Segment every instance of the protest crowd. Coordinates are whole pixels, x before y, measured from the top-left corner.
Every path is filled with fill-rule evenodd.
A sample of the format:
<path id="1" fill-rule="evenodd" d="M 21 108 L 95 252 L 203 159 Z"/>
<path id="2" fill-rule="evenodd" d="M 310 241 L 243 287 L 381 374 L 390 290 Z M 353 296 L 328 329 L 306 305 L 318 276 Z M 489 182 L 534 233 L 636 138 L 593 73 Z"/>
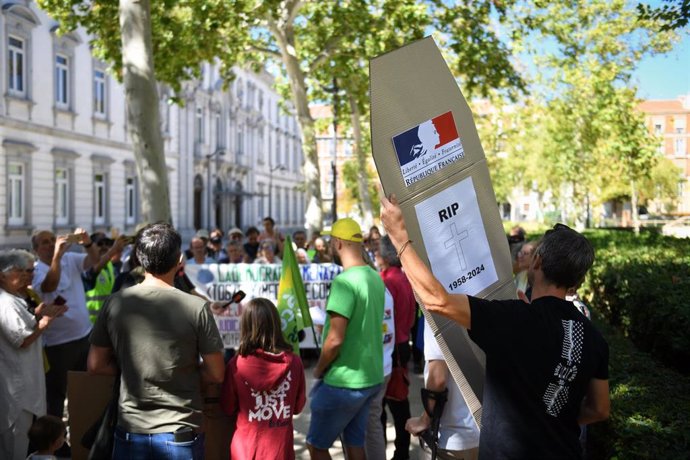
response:
<path id="1" fill-rule="evenodd" d="M 29 244 L 31 249 L 0 250 L 0 459 L 71 458 L 67 436 L 70 417 L 65 408 L 69 370 L 115 377 L 113 398 L 89 443 L 92 458 L 130 459 L 204 458 L 205 440 L 202 408 L 208 387 L 217 387 L 220 409 L 236 419 L 228 454 L 235 459 L 295 459 L 292 417 L 309 405 L 311 416 L 306 442 L 311 459 L 327 459 L 336 439 L 340 439 L 348 459 L 386 459 L 385 420 L 390 416 L 395 429 L 394 460 L 409 460 L 411 440 L 421 440 L 423 459 L 583 458 L 581 439 L 586 425 L 608 417 L 608 344 L 589 322 L 575 293 L 593 262 L 593 249 L 582 235 L 560 224 L 538 241 L 527 240 L 523 229 L 514 228 L 509 236 L 518 300 L 490 301 L 460 294 L 449 295 L 420 259 L 395 199 L 383 199 L 381 218 L 386 235 L 373 226 L 366 234 L 353 218 L 338 219 L 329 231 L 283 235 L 271 217 L 263 219 L 263 228 L 198 230 L 186 246 L 173 226 L 158 223 L 144 226 L 134 235 L 91 233 L 79 228 L 69 235 L 55 235 L 51 230 L 36 231 Z M 247 296 L 220 301 L 210 298 L 185 272 L 185 267 L 214 264 L 282 264 L 281 293 L 290 264 L 337 264 L 343 268 L 330 284 L 318 353 L 298 347 L 306 332 L 286 332 L 279 299 Z M 419 306 L 466 327 L 472 340 L 487 354 L 481 431 L 451 373 L 433 333 Z M 214 316 L 222 316 L 233 303 L 240 320 L 239 347 L 225 347 Z M 312 322 L 301 281 L 291 280 L 301 330 Z M 425 375 L 421 395 L 408 392 L 408 369 Z M 423 413 L 410 413 L 410 398 L 422 399 Z M 304 372 L 312 372 L 315 384 L 308 389 Z M 302 361 L 313 358 L 316 364 L 306 368 Z M 71 445 L 85 441 L 71 438 Z"/>

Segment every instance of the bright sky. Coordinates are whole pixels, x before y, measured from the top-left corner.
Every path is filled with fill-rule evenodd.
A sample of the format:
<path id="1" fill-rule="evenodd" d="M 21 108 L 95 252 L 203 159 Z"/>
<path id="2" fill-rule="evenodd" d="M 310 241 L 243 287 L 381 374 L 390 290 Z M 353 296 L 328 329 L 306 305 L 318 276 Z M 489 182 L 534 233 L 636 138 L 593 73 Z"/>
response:
<path id="1" fill-rule="evenodd" d="M 638 86 L 638 97 L 646 99 L 674 99 L 681 95 L 690 95 L 690 30 L 686 29 L 679 32 L 682 39 L 669 53 L 646 58 L 639 65 L 634 75 L 634 80 Z"/>

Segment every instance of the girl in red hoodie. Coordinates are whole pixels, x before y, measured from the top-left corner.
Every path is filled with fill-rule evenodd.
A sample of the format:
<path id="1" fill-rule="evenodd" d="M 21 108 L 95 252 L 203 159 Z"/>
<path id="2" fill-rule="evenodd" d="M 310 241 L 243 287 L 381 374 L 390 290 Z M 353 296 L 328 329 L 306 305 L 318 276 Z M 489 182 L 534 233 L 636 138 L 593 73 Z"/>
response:
<path id="1" fill-rule="evenodd" d="M 240 343 L 237 355 L 227 364 L 220 404 L 227 415 L 237 415 L 236 429 L 231 442 L 231 460 L 267 459 L 295 460 L 292 416 L 301 412 L 306 402 L 304 369 L 300 358 L 291 352 L 292 348 L 283 337 L 277 309 L 269 299 L 257 298 L 250 301 L 243 310 L 240 321 Z"/>

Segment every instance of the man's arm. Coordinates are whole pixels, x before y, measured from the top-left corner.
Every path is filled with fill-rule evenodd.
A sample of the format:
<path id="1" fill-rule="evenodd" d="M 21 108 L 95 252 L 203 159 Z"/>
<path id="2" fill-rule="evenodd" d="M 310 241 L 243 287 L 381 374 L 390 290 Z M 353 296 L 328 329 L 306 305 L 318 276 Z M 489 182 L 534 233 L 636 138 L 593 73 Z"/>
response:
<path id="1" fill-rule="evenodd" d="M 442 392 L 446 389 L 448 370 L 446 363 L 442 360 L 433 360 L 427 362 L 428 370 L 428 377 L 424 388 L 436 392 Z M 431 418 L 425 409 L 421 416 L 411 418 L 406 422 L 405 429 L 411 434 L 416 436 L 420 433 L 428 428 L 431 424 Z M 428 404 L 430 410 L 433 411 L 436 403 L 433 399 L 429 399 Z"/>
<path id="2" fill-rule="evenodd" d="M 122 251 L 127 242 L 127 237 L 123 235 L 116 239 L 112 247 L 102 256 L 98 260 L 91 268 L 94 276 L 97 276 L 100 272 L 116 254 Z M 91 247 L 87 248 L 89 251 L 93 248 L 93 244 Z M 86 265 L 86 260 L 84 262 Z"/>
<path id="3" fill-rule="evenodd" d="M 43 280 L 40 285 L 40 289 L 42 293 L 49 293 L 56 290 L 61 276 L 61 260 L 69 245 L 67 240 L 67 236 L 63 235 L 56 238 L 54 253 L 48 270 Z"/>
<path id="4" fill-rule="evenodd" d="M 609 417 L 610 411 L 609 385 L 607 380 L 592 378 L 589 383 L 586 396 L 583 400 L 578 418 L 578 424 L 583 425 L 590 424 L 596 422 L 605 420 Z"/>
<path id="5" fill-rule="evenodd" d="M 463 294 L 449 295 L 429 269 L 421 260 L 411 243 L 407 243 L 409 239 L 402 213 L 395 197 L 391 195 L 391 202 L 381 193 L 381 220 L 392 242 L 398 251 L 403 250 L 400 259 L 408 279 L 423 305 L 428 311 L 440 314 L 456 322 L 469 330 L 471 323 L 471 316 L 469 302 L 467 296 Z"/>
<path id="6" fill-rule="evenodd" d="M 225 366 L 222 352 L 219 351 L 201 355 L 202 359 L 200 369 L 203 382 L 218 384 L 223 383 L 225 375 Z"/>
<path id="7" fill-rule="evenodd" d="M 93 243 L 90 238 L 89 234 L 83 228 L 78 228 L 75 230 L 75 234 L 79 234 L 81 237 L 81 243 L 86 250 L 87 255 L 83 262 L 82 271 L 87 271 L 98 263 L 100 259 L 100 252 L 98 246 Z"/>
<path id="8" fill-rule="evenodd" d="M 103 347 L 92 345 L 91 344 L 87 360 L 87 369 L 90 374 L 101 375 L 117 375 L 119 371 L 114 359 L 113 349 L 109 347 Z"/>
<path id="9" fill-rule="evenodd" d="M 318 379 L 322 379 L 326 371 L 331 364 L 338 356 L 340 347 L 344 341 L 346 331 L 349 319 L 343 316 L 333 312 L 327 312 L 330 316 L 330 328 L 327 336 L 323 344 L 320 356 L 313 373 L 314 378 Z"/>

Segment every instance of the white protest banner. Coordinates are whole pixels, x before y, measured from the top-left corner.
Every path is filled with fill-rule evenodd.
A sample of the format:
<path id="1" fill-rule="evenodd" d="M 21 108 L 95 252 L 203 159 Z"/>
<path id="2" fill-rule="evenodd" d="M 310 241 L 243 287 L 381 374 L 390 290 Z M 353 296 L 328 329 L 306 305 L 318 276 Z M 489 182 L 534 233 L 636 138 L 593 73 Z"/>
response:
<path id="1" fill-rule="evenodd" d="M 230 300 L 233 294 L 239 290 L 244 291 L 246 295 L 245 302 L 257 297 L 264 297 L 276 303 L 279 283 L 282 270 L 282 264 L 211 264 L 207 265 L 185 265 L 185 273 L 199 292 L 214 301 Z M 342 266 L 330 264 L 305 264 L 299 266 L 310 308 L 310 312 L 316 328 L 317 337 L 320 341 L 320 333 L 325 317 L 324 311 L 333 278 L 342 271 Z M 230 306 L 222 315 L 214 315 L 226 348 L 236 348 L 239 343 L 239 319 L 242 304 Z M 300 348 L 315 348 L 313 334 L 309 331 L 305 331 L 306 337 L 300 344 Z"/>

